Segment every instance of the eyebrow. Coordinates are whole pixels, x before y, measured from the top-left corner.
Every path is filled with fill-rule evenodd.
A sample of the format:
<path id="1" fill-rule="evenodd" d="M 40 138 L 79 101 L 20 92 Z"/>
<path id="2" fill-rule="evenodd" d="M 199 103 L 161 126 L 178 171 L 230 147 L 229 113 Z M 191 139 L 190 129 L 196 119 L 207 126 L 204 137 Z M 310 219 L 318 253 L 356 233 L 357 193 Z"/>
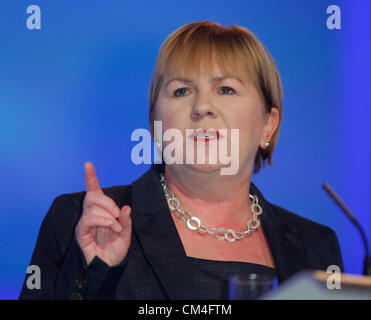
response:
<path id="1" fill-rule="evenodd" d="M 223 80 L 230 79 L 234 79 L 238 81 L 242 84 L 243 84 L 243 82 L 240 78 L 232 76 L 223 76 L 221 77 L 217 77 L 212 79 L 211 82 L 215 83 L 225 81 Z M 185 78 L 177 77 L 171 79 L 166 82 L 165 87 L 166 87 L 173 81 L 178 81 L 186 84 L 190 84 L 194 83 L 191 79 Z"/>

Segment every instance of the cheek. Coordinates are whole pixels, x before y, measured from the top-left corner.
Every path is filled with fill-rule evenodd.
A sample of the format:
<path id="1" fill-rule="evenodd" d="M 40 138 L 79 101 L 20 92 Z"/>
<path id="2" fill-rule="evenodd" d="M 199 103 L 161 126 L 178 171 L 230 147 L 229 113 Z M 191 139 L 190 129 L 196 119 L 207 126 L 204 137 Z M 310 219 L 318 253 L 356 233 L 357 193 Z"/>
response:
<path id="1" fill-rule="evenodd" d="M 233 116 L 233 124 L 235 127 L 240 129 L 240 134 L 246 137 L 254 138 L 259 135 L 260 130 L 263 126 L 263 116 L 260 109 L 260 105 L 258 103 L 246 102 L 243 109 L 242 107 L 239 112 Z"/>
<path id="2" fill-rule="evenodd" d="M 155 119 L 162 122 L 163 131 L 167 130 L 168 129 L 178 129 L 182 131 L 185 125 L 185 115 L 176 110 L 173 110 L 176 108 L 172 108 L 164 106 L 157 109 L 155 115 Z"/>
<path id="3" fill-rule="evenodd" d="M 240 135 L 245 137 L 251 135 L 252 129 L 254 125 L 254 120 L 251 116 L 245 115 L 242 113 L 240 113 L 240 116 L 236 117 L 234 117 L 233 122 L 234 123 L 230 126 L 233 128 L 239 129 Z"/>
<path id="4" fill-rule="evenodd" d="M 156 110 L 158 111 L 155 114 L 155 120 L 160 121 L 161 121 L 162 129 L 162 134 L 164 138 L 165 132 L 167 132 L 166 137 L 173 134 L 174 133 L 174 129 L 179 130 L 184 136 L 185 131 L 185 127 L 184 129 L 185 124 L 184 117 L 182 118 L 181 116 L 177 115 L 175 111 L 171 112 L 165 110 L 170 110 L 163 107 Z M 168 140 L 165 144 L 165 145 L 169 143 L 169 141 Z"/>
<path id="5" fill-rule="evenodd" d="M 259 144 L 260 120 L 257 116 L 250 115 L 241 116 L 235 119 L 233 127 L 239 129 L 239 142 L 240 152 L 254 152 Z"/>
<path id="6" fill-rule="evenodd" d="M 162 123 L 163 131 L 165 131 L 171 129 L 179 129 L 181 132 L 182 130 L 181 123 L 179 123 L 179 119 L 178 119 L 172 115 L 168 114 L 165 114 L 162 118 Z"/>

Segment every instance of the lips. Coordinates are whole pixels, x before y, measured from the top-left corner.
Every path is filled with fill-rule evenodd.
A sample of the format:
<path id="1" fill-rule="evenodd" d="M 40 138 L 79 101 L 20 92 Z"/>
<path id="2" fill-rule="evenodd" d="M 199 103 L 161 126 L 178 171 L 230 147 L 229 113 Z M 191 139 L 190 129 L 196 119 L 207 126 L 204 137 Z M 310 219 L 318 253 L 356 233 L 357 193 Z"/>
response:
<path id="1" fill-rule="evenodd" d="M 222 138 L 223 137 L 219 132 L 218 130 L 212 129 L 198 129 L 188 137 L 192 139 L 196 142 L 208 142 L 214 140 L 218 140 Z"/>

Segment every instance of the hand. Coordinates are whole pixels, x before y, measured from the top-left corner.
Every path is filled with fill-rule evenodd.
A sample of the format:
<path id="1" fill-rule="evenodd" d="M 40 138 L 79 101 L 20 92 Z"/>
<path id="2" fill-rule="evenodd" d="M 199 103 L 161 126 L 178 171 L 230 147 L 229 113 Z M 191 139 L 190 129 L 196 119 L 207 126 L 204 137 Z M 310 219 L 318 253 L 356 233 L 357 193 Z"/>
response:
<path id="1" fill-rule="evenodd" d="M 86 162 L 84 165 L 85 172 L 86 190 L 87 190 L 83 205 L 83 213 L 75 229 L 75 233 L 77 241 L 84 254 L 88 266 L 96 255 L 103 261 L 110 266 L 118 265 L 126 256 L 129 249 L 132 229 L 131 212 L 130 206 L 124 206 L 120 209 L 112 199 L 104 194 L 100 186 L 92 163 Z"/>

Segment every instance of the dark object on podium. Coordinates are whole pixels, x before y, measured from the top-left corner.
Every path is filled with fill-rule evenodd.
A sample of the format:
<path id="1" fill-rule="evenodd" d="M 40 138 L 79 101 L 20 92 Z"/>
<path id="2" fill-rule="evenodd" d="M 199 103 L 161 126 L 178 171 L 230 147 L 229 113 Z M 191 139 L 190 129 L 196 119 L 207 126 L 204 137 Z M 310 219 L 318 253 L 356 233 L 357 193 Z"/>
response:
<path id="1" fill-rule="evenodd" d="M 306 271 L 297 274 L 285 282 L 275 290 L 266 294 L 262 299 L 265 300 L 371 300 L 371 276 L 359 276 L 340 273 L 338 275 L 339 284 L 335 285 L 334 282 L 334 274 L 321 271 Z"/>

